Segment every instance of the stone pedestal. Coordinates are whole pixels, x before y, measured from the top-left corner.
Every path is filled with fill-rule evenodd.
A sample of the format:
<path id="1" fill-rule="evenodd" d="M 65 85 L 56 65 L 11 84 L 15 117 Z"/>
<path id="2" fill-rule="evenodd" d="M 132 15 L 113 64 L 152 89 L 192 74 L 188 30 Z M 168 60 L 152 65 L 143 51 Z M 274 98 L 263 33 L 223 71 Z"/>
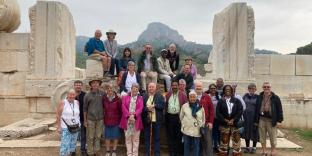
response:
<path id="1" fill-rule="evenodd" d="M 86 77 L 88 78 L 103 77 L 103 73 L 102 62 L 97 60 L 87 59 L 86 62 Z"/>
<path id="2" fill-rule="evenodd" d="M 17 2 L 17 0 L 1 0 L 0 3 L 0 33 L 3 32 L 8 32 L 8 33 L 12 32 L 18 28 L 20 24 L 20 11 L 19 6 Z"/>

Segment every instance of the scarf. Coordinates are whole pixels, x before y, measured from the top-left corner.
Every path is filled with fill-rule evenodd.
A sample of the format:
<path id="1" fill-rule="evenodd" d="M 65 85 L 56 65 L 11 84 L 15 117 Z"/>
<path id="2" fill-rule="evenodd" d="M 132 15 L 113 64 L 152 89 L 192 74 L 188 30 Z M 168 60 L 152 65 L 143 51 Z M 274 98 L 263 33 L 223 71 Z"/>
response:
<path id="1" fill-rule="evenodd" d="M 196 113 L 200 110 L 201 107 L 198 103 L 198 99 L 195 103 L 191 103 L 190 101 L 189 106 L 190 106 L 192 113 L 192 115 L 195 119 L 197 117 Z"/>

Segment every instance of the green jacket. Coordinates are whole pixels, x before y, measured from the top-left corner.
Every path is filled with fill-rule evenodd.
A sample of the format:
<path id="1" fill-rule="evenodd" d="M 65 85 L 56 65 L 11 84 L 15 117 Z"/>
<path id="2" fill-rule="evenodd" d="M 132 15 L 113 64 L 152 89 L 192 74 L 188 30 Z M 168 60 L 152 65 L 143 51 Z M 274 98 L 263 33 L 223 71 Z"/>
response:
<path id="1" fill-rule="evenodd" d="M 138 60 L 138 73 L 142 73 L 140 72 L 144 71 L 144 61 L 146 58 L 146 53 L 144 50 L 143 52 L 140 56 Z M 151 54 L 152 55 L 151 58 L 152 67 L 151 71 L 158 72 L 158 64 L 157 59 L 155 55 Z"/>

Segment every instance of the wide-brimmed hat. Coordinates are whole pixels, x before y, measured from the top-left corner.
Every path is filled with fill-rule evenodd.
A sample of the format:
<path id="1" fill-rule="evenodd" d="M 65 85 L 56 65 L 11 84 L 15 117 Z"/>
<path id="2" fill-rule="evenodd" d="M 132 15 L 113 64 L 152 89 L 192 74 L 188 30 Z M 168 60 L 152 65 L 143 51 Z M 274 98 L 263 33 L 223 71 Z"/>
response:
<path id="1" fill-rule="evenodd" d="M 190 60 L 192 60 L 192 57 L 189 56 L 185 58 L 185 61 Z"/>
<path id="2" fill-rule="evenodd" d="M 91 87 L 91 83 L 94 81 L 98 81 L 101 86 L 102 82 L 102 79 L 100 78 L 92 78 L 89 80 L 89 84 Z"/>
<path id="3" fill-rule="evenodd" d="M 106 35 L 112 34 L 116 35 L 117 34 L 114 30 L 110 29 L 106 32 Z"/>

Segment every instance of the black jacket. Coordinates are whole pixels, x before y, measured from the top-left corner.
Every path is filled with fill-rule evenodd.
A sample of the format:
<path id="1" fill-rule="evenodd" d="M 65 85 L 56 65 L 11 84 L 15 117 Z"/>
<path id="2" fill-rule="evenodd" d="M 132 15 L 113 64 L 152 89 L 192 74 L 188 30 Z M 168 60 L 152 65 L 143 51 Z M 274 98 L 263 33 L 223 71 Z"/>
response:
<path id="1" fill-rule="evenodd" d="M 81 91 L 81 93 L 75 97 L 75 100 L 79 101 L 80 116 L 80 121 L 82 125 L 84 122 L 83 109 L 84 101 L 84 97 L 86 93 L 83 91 Z"/>
<path id="2" fill-rule="evenodd" d="M 144 50 L 140 56 L 139 55 L 138 64 L 138 68 L 137 72 L 140 74 L 143 70 L 144 72 L 144 65 L 145 67 L 144 62 L 144 61 L 146 58 L 146 53 Z M 151 61 L 152 67 L 151 71 L 157 72 L 158 70 L 158 64 L 157 59 L 155 55 L 151 54 L 151 59 L 150 57 Z"/>
<path id="3" fill-rule="evenodd" d="M 154 99 L 153 99 L 155 107 L 156 113 L 156 121 L 157 123 L 161 123 L 162 121 L 163 115 L 163 111 L 165 106 L 165 102 L 164 98 L 160 93 L 156 92 L 154 96 Z M 148 115 L 147 102 L 149 97 L 148 93 L 147 93 L 143 95 L 144 107 L 143 106 L 142 118 L 143 124 L 146 126 L 148 123 Z"/>
<path id="4" fill-rule="evenodd" d="M 231 96 L 230 102 L 234 104 L 232 108 L 232 110 L 231 114 L 228 114 L 228 109 L 227 104 L 225 99 L 223 98 L 219 100 L 216 109 L 216 115 L 221 125 L 226 126 L 227 126 L 227 122 L 225 122 L 225 119 L 229 120 L 234 119 L 234 126 L 237 127 L 238 127 L 237 123 L 240 119 L 242 115 L 243 111 L 243 107 L 239 99 L 238 99 L 233 96 L 232 98 Z"/>
<path id="5" fill-rule="evenodd" d="M 282 122 L 283 120 L 283 111 L 281 102 L 279 96 L 278 97 L 275 93 L 271 92 L 272 95 L 270 99 L 271 103 L 271 112 L 272 126 L 275 127 L 277 123 L 278 122 Z M 257 100 L 257 104 L 255 114 L 255 123 L 258 124 L 259 124 L 259 122 L 261 111 L 261 107 L 264 95 L 263 94 L 265 93 L 261 92 L 258 99 Z"/>
<path id="6" fill-rule="evenodd" d="M 187 95 L 190 91 L 190 89 L 192 89 L 194 84 L 194 80 L 192 75 L 190 74 L 186 75 L 182 72 L 183 73 L 180 73 L 175 77 L 174 78 L 175 81 L 179 81 L 180 79 L 184 79 L 186 82 L 186 87 Z"/>

